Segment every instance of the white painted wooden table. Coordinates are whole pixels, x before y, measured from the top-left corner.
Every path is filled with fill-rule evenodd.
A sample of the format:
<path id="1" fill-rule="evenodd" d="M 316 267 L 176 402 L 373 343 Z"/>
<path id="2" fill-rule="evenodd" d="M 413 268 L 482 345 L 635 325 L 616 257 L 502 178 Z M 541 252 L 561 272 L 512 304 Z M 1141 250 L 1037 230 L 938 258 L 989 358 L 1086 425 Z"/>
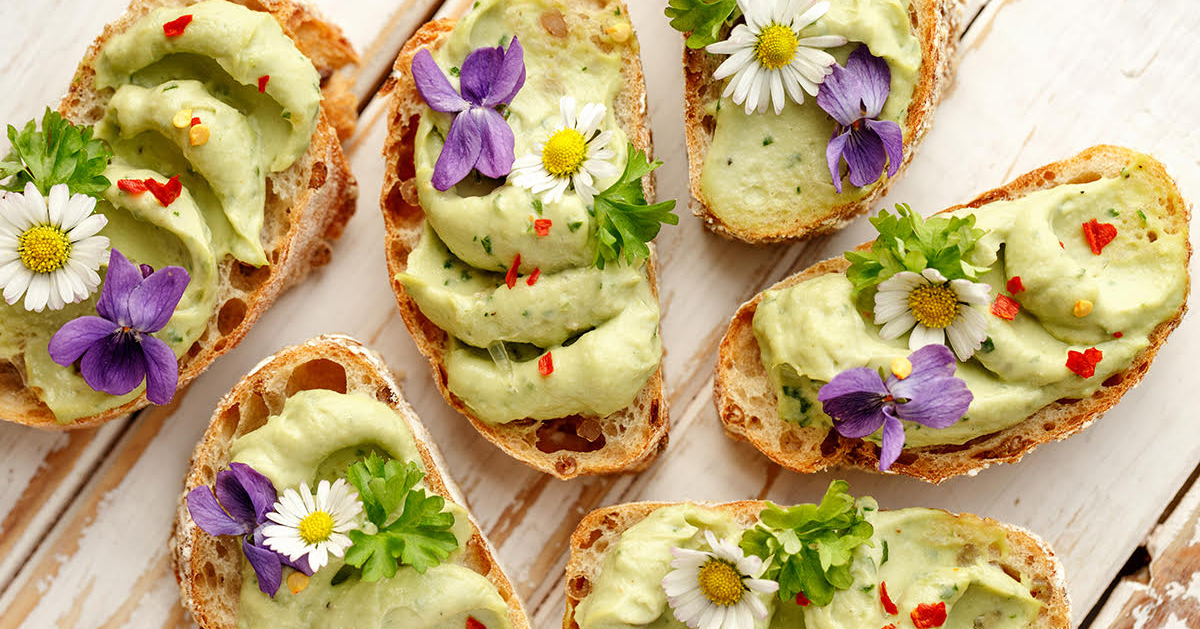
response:
<path id="1" fill-rule="evenodd" d="M 736 306 L 762 288 L 817 260 L 833 256 L 871 236 L 865 219 L 834 236 L 802 245 L 753 248 L 713 237 L 688 215 L 659 239 L 667 374 L 673 422 L 670 447 L 652 468 L 639 475 L 560 482 L 527 469 L 494 449 L 443 403 L 398 315 L 385 273 L 378 196 L 382 180 L 383 103 L 372 97 L 374 87 L 407 36 L 433 13 L 454 14 L 466 0 L 316 0 L 363 53 L 364 71 L 356 87 L 363 109 L 358 134 L 346 144 L 362 192 L 359 207 L 330 265 L 280 300 L 243 342 L 196 381 L 173 413 L 157 410 L 81 433 L 46 433 L 0 424 L 0 628 L 193 627 L 179 605 L 165 545 L 189 455 L 220 396 L 263 356 L 322 332 L 347 332 L 381 351 L 407 381 L 407 396 L 431 430 L 540 628 L 557 628 L 562 611 L 561 575 L 568 537 L 581 515 L 598 506 L 637 499 L 771 499 L 785 503 L 816 500 L 833 475 L 799 476 L 779 469 L 747 445 L 724 438 L 711 403 L 711 373 L 717 341 Z M 1200 87 L 1195 69 L 1200 62 L 1200 9 L 1193 0 L 967 0 L 958 77 L 915 161 L 881 207 L 903 201 L 926 213 L 966 200 L 1027 170 L 1100 142 L 1119 143 L 1153 154 L 1165 163 L 1190 199 L 1200 198 Z M 911 479 L 845 472 L 854 492 L 875 495 L 886 508 L 919 505 L 974 512 L 1028 527 L 1050 540 L 1066 564 L 1077 625 L 1091 623 L 1122 568 L 1190 484 L 1200 458 L 1195 398 L 1200 322 L 1185 318 L 1140 387 L 1093 427 L 1065 443 L 1046 445 L 1022 462 L 933 487 Z M 0 121 L 20 124 L 58 101 L 86 47 L 105 23 L 120 14 L 125 0 L 0 0 Z M 657 155 L 667 163 L 659 172 L 659 195 L 687 200 L 682 120 L 681 39 L 662 18 L 663 0 L 627 0 L 642 43 Z M 1200 625 L 1172 600 L 1200 602 L 1200 579 L 1184 566 L 1183 586 L 1163 582 L 1183 549 L 1199 557 L 1200 534 L 1193 534 L 1200 491 L 1195 491 L 1156 538 L 1155 584 L 1121 584 L 1094 626 L 1178 629 Z"/>

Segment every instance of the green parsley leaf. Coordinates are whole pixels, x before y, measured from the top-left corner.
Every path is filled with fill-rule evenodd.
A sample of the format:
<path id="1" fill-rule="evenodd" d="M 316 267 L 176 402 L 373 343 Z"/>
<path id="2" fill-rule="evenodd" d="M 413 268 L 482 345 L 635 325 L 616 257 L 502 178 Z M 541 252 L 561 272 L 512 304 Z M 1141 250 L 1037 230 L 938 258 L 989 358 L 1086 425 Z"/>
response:
<path id="1" fill-rule="evenodd" d="M 9 124 L 7 134 L 11 144 L 10 153 L 0 163 L 0 181 L 6 181 L 0 188 L 11 191 L 20 191 L 31 181 L 43 195 L 48 195 L 51 187 L 58 184 L 66 184 L 73 193 L 89 195 L 98 198 L 112 183 L 102 175 L 113 154 L 104 141 L 92 138 L 93 130 L 90 126 L 75 126 L 48 107 L 42 119 L 40 132 L 32 119 L 19 131 Z"/>
<path id="2" fill-rule="evenodd" d="M 717 41 L 721 30 L 726 22 L 736 18 L 737 0 L 670 0 L 664 14 L 670 18 L 670 26 L 683 33 L 691 32 L 686 41 L 687 47 L 695 49 L 702 48 Z"/>
<path id="3" fill-rule="evenodd" d="M 643 192 L 642 178 L 660 166 L 662 161 L 650 162 L 646 154 L 635 148 L 631 142 L 628 146 L 628 157 L 624 171 L 616 183 L 595 196 L 593 210 L 596 219 L 598 244 L 594 264 L 603 270 L 606 263 L 618 260 L 623 252 L 627 261 L 632 264 L 635 260 L 647 258 L 650 252 L 647 243 L 657 236 L 662 223 L 677 225 L 680 218 L 671 212 L 675 206 L 675 199 L 648 205 Z"/>
<path id="4" fill-rule="evenodd" d="M 386 460 L 373 453 L 367 458 L 350 465 L 346 477 L 358 490 L 367 520 L 376 526 L 378 532 L 370 534 L 363 530 L 351 530 L 349 534 L 352 544 L 345 554 L 345 563 L 362 570 L 362 579 L 369 582 L 394 576 L 399 565 L 410 565 L 421 574 L 445 560 L 460 544 L 450 529 L 454 522 L 454 514 L 443 511 L 446 502 L 441 496 L 429 494 L 416 486 L 424 477 L 424 472 L 414 463 L 403 464 L 393 459 Z M 390 522 L 386 522 L 392 514 L 399 514 Z"/>
<path id="5" fill-rule="evenodd" d="M 742 550 L 768 561 L 769 566 L 762 578 L 777 581 L 780 585 L 777 596 L 784 601 L 794 600 L 800 592 L 817 606 L 829 605 L 837 590 L 848 590 L 854 582 L 850 569 L 855 549 L 862 545 L 872 545 L 873 528 L 847 491 L 849 484 L 839 479 L 831 483 L 820 505 L 804 504 L 785 509 L 771 503 L 759 516 L 763 523 L 744 533 L 741 543 Z"/>

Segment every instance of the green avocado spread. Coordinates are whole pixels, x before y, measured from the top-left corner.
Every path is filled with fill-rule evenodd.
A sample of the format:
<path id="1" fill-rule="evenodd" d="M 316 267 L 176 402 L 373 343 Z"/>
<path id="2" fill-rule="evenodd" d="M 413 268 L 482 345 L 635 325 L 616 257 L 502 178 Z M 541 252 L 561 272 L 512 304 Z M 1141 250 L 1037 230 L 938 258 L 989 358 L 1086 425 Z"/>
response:
<path id="1" fill-rule="evenodd" d="M 826 147 L 837 125 L 817 104 L 815 98 L 807 95 L 802 105 L 789 100 L 782 113 L 746 113 L 743 107 L 724 97 L 709 103 L 707 114 L 715 120 L 712 142 L 701 169 L 700 194 L 714 215 L 736 232 L 763 235 L 789 230 L 807 223 L 827 212 L 831 206 L 857 202 L 878 183 L 857 189 L 843 178 L 843 193 L 838 194 L 832 183 L 826 159 Z M 827 50 L 843 65 L 852 51 L 864 43 L 873 55 L 885 59 L 891 72 L 891 93 L 878 119 L 894 121 L 904 128 L 922 60 L 921 45 L 911 26 L 908 0 L 841 0 L 832 3 L 827 13 L 798 34 L 803 37 L 841 34 L 850 41 L 847 45 Z"/>
<path id="2" fill-rule="evenodd" d="M 330 556 L 330 563 L 313 574 L 306 588 L 294 594 L 282 586 L 273 599 L 260 592 L 254 570 L 243 560 L 238 620 L 240 629 L 276 628 L 281 629 L 382 629 L 394 626 L 409 629 L 462 629 L 471 617 L 488 629 L 509 629 L 507 604 L 489 579 L 461 565 L 463 544 L 475 533 L 464 508 L 448 500 L 445 509 L 456 517 L 452 530 L 460 546 L 446 561 L 420 574 L 410 566 L 400 566 L 394 577 L 368 582 L 352 577 L 335 585 L 330 583 L 343 565 L 342 558 Z M 314 489 L 319 481 L 343 478 L 349 464 L 373 452 L 404 462 L 412 462 L 425 469 L 410 428 L 390 407 L 372 398 L 356 394 L 342 394 L 326 390 L 300 391 L 287 399 L 280 413 L 269 418 L 265 425 L 235 440 L 231 446 L 231 460 L 249 465 L 270 479 L 280 492 L 305 482 Z"/>
<path id="3" fill-rule="evenodd" d="M 974 214 L 984 236 L 963 260 L 987 270 L 980 279 L 991 286 L 991 295 L 1006 294 L 1007 281 L 1018 276 L 1024 289 L 1015 295 L 1021 310 L 1011 322 L 983 310 L 991 343 L 957 366 L 956 376 L 965 381 L 974 398 L 965 417 L 947 429 L 932 429 L 905 421 L 906 445 L 960 444 L 1017 424 L 1056 399 L 1083 399 L 1098 390 L 1109 377 L 1129 367 L 1137 354 L 1148 347 L 1151 333 L 1180 310 L 1186 292 L 1187 233 L 1172 226 L 1158 186 L 1139 158 L 1128 163 L 1119 176 L 1041 190 L 1015 200 L 995 201 L 975 210 L 957 210 L 956 215 Z M 766 292 L 752 321 L 764 365 L 774 385 L 781 417 L 804 426 L 832 426 L 816 399 L 819 388 L 843 370 L 855 367 L 885 368 L 893 359 L 909 355 L 907 335 L 887 342 L 879 337 L 880 327 L 862 316 L 851 299 L 851 284 L 842 273 L 822 275 L 787 288 Z M 1104 354 L 1092 377 L 1083 378 L 1066 367 L 1068 351 L 1082 352 L 1093 346 Z M 1090 248 L 1081 225 L 1093 220 L 1114 225 L 1118 236 L 1097 255 Z M 1089 315 L 1075 316 L 1075 304 L 1083 299 L 1094 304 Z"/>
<path id="4" fill-rule="evenodd" d="M 109 144 L 116 156 L 104 174 L 113 184 L 96 207 L 110 221 L 100 233 L 135 264 L 183 266 L 192 280 L 168 325 L 156 335 L 182 357 L 203 334 L 217 306 L 220 278 L 218 268 L 229 256 L 256 267 L 268 263 L 261 240 L 269 173 L 285 170 L 306 152 L 317 121 L 321 96 L 318 72 L 270 15 L 222 0 L 210 0 L 189 6 L 157 8 L 105 43 L 96 62 L 95 88 L 110 96 L 103 118 L 95 125 L 95 135 Z M 57 311 L 38 313 L 0 303 L 0 358 L 24 366 L 25 383 L 63 424 L 127 403 L 141 394 L 141 387 L 122 397 L 93 391 L 74 368 L 58 366 L 45 351 L 51 336 L 68 320 L 94 313 L 99 290 L 86 300 Z M 121 179 L 153 179 L 163 184 L 177 174 L 183 186 L 182 194 L 165 208 L 151 193 L 131 194 L 117 189 Z M 180 111 L 187 111 L 210 131 L 207 142 L 192 144 L 190 119 L 181 127 L 175 124 Z M 182 34 L 168 38 L 162 26 L 186 14 L 193 16 Z M 268 77 L 260 93 L 260 77 Z"/>
<path id="5" fill-rule="evenodd" d="M 794 601 L 781 601 L 773 594 L 757 594 L 769 612 L 767 619 L 755 622 L 755 629 L 878 629 L 893 623 L 899 629 L 913 629 L 911 611 L 921 604 L 946 603 L 946 629 L 1020 629 L 1032 626 L 1043 605 L 1030 592 L 1031 580 L 1028 575 L 1015 575 L 1001 566 L 1008 554 L 1006 534 L 1000 526 L 968 516 L 957 517 L 940 510 L 914 508 L 879 512 L 870 497 L 858 501 L 875 531 L 870 544 L 856 547 L 850 569 L 854 584 L 836 592 L 830 604 L 801 606 Z M 610 549 L 588 595 L 575 607 L 574 618 L 581 629 L 680 629 L 686 626 L 675 618 L 660 583 L 671 570 L 671 547 L 698 549 L 705 545 L 703 531 L 710 530 L 720 538 L 738 540 L 744 529 L 727 513 L 692 504 L 661 507 L 623 533 Z M 890 599 L 897 605 L 898 615 L 885 613 L 879 589 L 884 582 Z"/>
<path id="6" fill-rule="evenodd" d="M 474 174 L 445 192 L 438 191 L 430 181 L 452 119 L 449 115 L 428 111 L 421 117 L 414 143 L 417 193 L 426 215 L 426 231 L 398 278 L 426 317 L 447 333 L 445 361 L 449 389 L 480 419 L 491 424 L 574 415 L 606 416 L 630 404 L 659 365 L 662 350 L 658 332 L 659 308 L 644 267 L 611 262 L 602 270 L 592 266 L 597 246 L 591 208 L 570 190 L 559 202 L 544 203 L 528 190 L 507 182 L 485 180 Z M 614 164 L 619 170 L 625 166 L 627 138 L 614 117 L 615 100 L 622 86 L 622 57 L 637 53 L 635 40 L 614 42 L 606 32 L 614 27 L 629 27 L 628 15 L 587 4 L 568 9 L 583 16 L 587 29 L 573 22 L 559 30 L 564 6 L 552 0 L 484 0 L 458 22 L 445 44 L 432 55 L 457 89 L 457 67 L 474 48 L 508 45 L 515 35 L 524 49 L 526 81 L 504 114 L 515 135 L 515 156 L 534 153 L 559 123 L 559 98 L 573 95 L 579 104 L 598 101 L 608 108 L 600 130 L 613 132 Z M 504 276 L 520 255 L 519 278 L 511 289 Z M 538 361 L 549 352 L 554 371 L 543 376 Z M 542 219 L 551 221 L 547 235 L 538 236 L 533 222 Z M 599 191 L 615 182 L 596 181 Z"/>

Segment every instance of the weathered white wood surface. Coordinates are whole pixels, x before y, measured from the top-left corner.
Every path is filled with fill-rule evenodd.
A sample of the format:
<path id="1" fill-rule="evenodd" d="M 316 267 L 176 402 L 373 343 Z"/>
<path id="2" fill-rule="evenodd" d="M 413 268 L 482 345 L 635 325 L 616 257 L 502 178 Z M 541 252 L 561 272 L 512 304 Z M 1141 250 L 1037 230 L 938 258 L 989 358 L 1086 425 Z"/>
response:
<path id="1" fill-rule="evenodd" d="M 751 448 L 723 437 L 711 403 L 711 370 L 716 343 L 737 304 L 788 273 L 870 238 L 864 220 L 831 238 L 792 247 L 750 248 L 708 235 L 690 215 L 660 238 L 667 374 L 673 419 L 671 448 L 643 475 L 559 482 L 527 469 L 493 449 L 443 403 L 399 318 L 384 270 L 378 195 L 382 179 L 383 103 L 370 102 L 347 149 L 362 190 L 359 208 L 329 266 L 279 301 L 246 340 L 194 384 L 173 413 L 156 411 L 91 432 L 57 435 L 0 425 L 0 627 L 191 627 L 179 606 L 164 546 L 188 457 L 220 396 L 264 355 L 322 332 L 348 332 L 382 352 L 407 379 L 406 393 L 433 433 L 540 628 L 556 627 L 562 612 L 561 575 L 567 539 L 579 517 L 596 506 L 637 499 L 731 499 L 763 496 L 782 502 L 815 500 L 833 475 L 800 476 L 778 469 Z M 983 8 L 963 40 L 959 77 L 915 162 L 885 202 L 906 202 L 927 213 L 969 198 L 1020 173 L 1099 142 L 1123 143 L 1161 158 L 1191 199 L 1200 196 L 1199 132 L 1187 123 L 1200 106 L 1193 70 L 1200 58 L 1200 14 L 1190 0 L 1102 3 L 1089 0 L 971 0 L 967 18 Z M 1200 349 L 1200 327 L 1186 319 L 1139 388 L 1101 422 L 1068 442 L 1045 446 L 1021 463 L 933 487 L 911 480 L 847 472 L 855 492 L 876 495 L 885 507 L 924 505 L 978 513 L 1029 527 L 1050 540 L 1066 563 L 1078 624 L 1087 615 L 1135 547 L 1142 542 L 1200 459 L 1189 389 L 1197 384 L 1189 358 Z M 0 102 L 0 121 L 22 122 L 58 99 L 87 43 L 122 8 L 123 0 L 0 1 L 0 73 L 8 97 Z M 686 198 L 686 175 L 681 118 L 680 39 L 661 16 L 661 0 L 633 0 L 630 9 L 642 41 L 658 157 L 667 161 L 658 178 L 661 197 Z M 364 96 L 412 28 L 430 13 L 437 0 L 318 0 L 362 51 L 371 51 L 357 89 Z M 453 0 L 442 10 L 451 14 L 470 0 Z"/>

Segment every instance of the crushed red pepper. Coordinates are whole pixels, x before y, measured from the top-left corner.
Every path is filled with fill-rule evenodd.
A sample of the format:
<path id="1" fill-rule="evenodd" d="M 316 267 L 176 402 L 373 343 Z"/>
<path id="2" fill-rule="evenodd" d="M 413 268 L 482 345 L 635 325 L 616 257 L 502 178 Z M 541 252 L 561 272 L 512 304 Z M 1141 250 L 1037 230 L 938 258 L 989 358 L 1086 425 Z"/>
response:
<path id="1" fill-rule="evenodd" d="M 1010 321 L 1014 320 L 1021 307 L 1019 302 L 1012 298 L 1006 295 L 998 294 L 994 302 L 991 307 L 991 313 L 996 316 Z"/>
<path id="2" fill-rule="evenodd" d="M 534 286 L 540 276 L 540 268 L 535 268 L 528 278 L 526 282 L 528 286 Z"/>
<path id="3" fill-rule="evenodd" d="M 943 626 L 947 619 L 946 603 L 943 601 L 936 604 L 931 604 L 923 603 L 919 605 L 911 612 L 910 616 L 916 629 L 930 629 Z"/>
<path id="4" fill-rule="evenodd" d="M 521 260 L 519 252 L 515 257 L 512 265 L 507 272 L 505 280 L 507 287 L 511 290 L 516 284 L 518 276 L 518 270 Z"/>
<path id="5" fill-rule="evenodd" d="M 897 627 L 894 623 L 890 623 L 882 628 L 883 629 L 897 629 Z"/>
<path id="6" fill-rule="evenodd" d="M 1014 295 L 1025 290 L 1023 283 L 1020 276 L 1014 276 L 1007 281 L 1006 287 L 1009 293 Z"/>
<path id="7" fill-rule="evenodd" d="M 268 82 L 270 77 L 269 75 L 262 75 L 257 80 L 258 90 L 260 93 L 264 93 Z"/>
<path id="8" fill-rule="evenodd" d="M 144 180 L 144 184 L 147 190 L 156 197 L 160 204 L 164 207 L 170 206 L 180 195 L 182 191 L 182 186 L 179 180 L 179 175 L 172 177 L 164 184 L 157 181 L 151 178 Z"/>
<path id="9" fill-rule="evenodd" d="M 1105 246 L 1112 242 L 1117 235 L 1117 230 L 1114 225 L 1107 223 L 1099 223 L 1095 218 L 1090 221 L 1082 224 L 1082 229 L 1092 251 L 1096 255 L 1100 255 Z"/>
<path id="10" fill-rule="evenodd" d="M 190 124 L 191 126 L 195 126 L 199 124 L 201 124 L 201 122 L 200 118 L 196 117 L 192 117 Z"/>
<path id="11" fill-rule="evenodd" d="M 540 237 L 544 237 L 548 235 L 552 223 L 551 219 L 538 219 L 534 221 L 535 234 Z"/>
<path id="12" fill-rule="evenodd" d="M 552 374 L 554 370 L 553 360 L 551 352 L 548 352 L 538 359 L 538 370 L 540 375 L 544 376 L 548 376 Z"/>
<path id="13" fill-rule="evenodd" d="M 1069 351 L 1066 366 L 1074 373 L 1084 378 L 1089 378 L 1095 375 L 1095 366 L 1103 359 L 1103 352 L 1093 347 L 1088 349 L 1081 353 L 1073 350 Z"/>
<path id="14" fill-rule="evenodd" d="M 1118 331 L 1113 334 L 1113 337 L 1119 339 L 1123 337 L 1123 332 Z"/>
<path id="15" fill-rule="evenodd" d="M 177 37 L 183 34 L 186 28 L 193 21 L 193 15 L 186 14 L 163 25 L 163 30 L 166 37 Z"/>
<path id="16" fill-rule="evenodd" d="M 118 189 L 129 194 L 134 195 L 140 194 L 146 192 L 147 188 L 143 180 L 131 179 L 122 179 L 117 182 Z"/>
<path id="17" fill-rule="evenodd" d="M 886 583 L 881 581 L 880 586 L 880 600 L 886 613 L 893 615 L 898 614 L 898 607 L 891 599 L 887 592 Z"/>
<path id="18" fill-rule="evenodd" d="M 797 605 L 804 607 L 810 606 L 811 602 L 802 592 L 798 592 L 795 599 Z"/>
<path id="19" fill-rule="evenodd" d="M 465 629 L 487 629 L 485 625 L 471 616 L 468 616 L 465 625 Z"/>

